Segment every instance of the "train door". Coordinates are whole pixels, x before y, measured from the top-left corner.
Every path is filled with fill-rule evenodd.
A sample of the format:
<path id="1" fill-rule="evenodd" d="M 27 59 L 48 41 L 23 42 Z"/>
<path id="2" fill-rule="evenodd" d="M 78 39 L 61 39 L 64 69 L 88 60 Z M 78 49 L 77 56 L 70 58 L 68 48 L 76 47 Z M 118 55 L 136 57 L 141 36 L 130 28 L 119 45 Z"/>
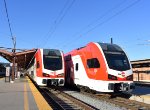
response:
<path id="1" fill-rule="evenodd" d="M 34 58 L 34 60 L 33 70 L 34 72 L 34 77 L 33 77 L 35 81 L 36 79 L 36 62 Z"/>
<path id="2" fill-rule="evenodd" d="M 80 56 L 77 55 L 77 56 L 72 57 L 74 68 L 74 80 L 75 84 L 80 84 L 80 60 L 81 62 Z"/>

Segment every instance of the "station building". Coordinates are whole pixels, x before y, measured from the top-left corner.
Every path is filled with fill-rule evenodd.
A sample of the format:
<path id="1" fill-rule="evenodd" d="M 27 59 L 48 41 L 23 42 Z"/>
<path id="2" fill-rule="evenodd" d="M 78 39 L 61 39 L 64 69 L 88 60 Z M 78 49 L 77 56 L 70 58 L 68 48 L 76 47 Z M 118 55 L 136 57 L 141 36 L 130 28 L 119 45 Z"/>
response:
<path id="1" fill-rule="evenodd" d="M 144 59 L 146 60 L 141 60 L 131 61 L 132 66 L 133 70 L 133 80 L 135 81 L 139 81 L 150 82 L 150 59 Z"/>

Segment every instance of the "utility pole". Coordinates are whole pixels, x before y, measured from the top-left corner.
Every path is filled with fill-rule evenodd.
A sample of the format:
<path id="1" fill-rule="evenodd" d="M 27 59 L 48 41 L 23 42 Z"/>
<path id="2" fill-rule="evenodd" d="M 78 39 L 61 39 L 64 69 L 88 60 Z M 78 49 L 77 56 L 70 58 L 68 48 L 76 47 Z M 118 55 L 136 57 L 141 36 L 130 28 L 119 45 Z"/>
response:
<path id="1" fill-rule="evenodd" d="M 13 55 L 13 59 L 12 72 L 12 81 L 10 82 L 14 83 L 15 73 L 15 57 L 16 53 L 15 55 L 16 47 L 16 38 L 14 37 L 12 37 L 13 45 L 13 50 L 12 48 Z"/>
<path id="2" fill-rule="evenodd" d="M 12 53 L 13 51 L 12 61 L 13 65 L 12 66 L 12 82 L 11 80 L 12 84 L 14 82 L 15 68 L 15 58 L 16 44 L 16 40 L 14 36 L 13 38 L 12 28 L 11 27 L 10 20 L 8 14 L 7 5 L 6 0 L 4 0 L 4 3 L 6 15 L 7 19 L 10 32 L 11 37 L 13 42 L 13 46 Z"/>

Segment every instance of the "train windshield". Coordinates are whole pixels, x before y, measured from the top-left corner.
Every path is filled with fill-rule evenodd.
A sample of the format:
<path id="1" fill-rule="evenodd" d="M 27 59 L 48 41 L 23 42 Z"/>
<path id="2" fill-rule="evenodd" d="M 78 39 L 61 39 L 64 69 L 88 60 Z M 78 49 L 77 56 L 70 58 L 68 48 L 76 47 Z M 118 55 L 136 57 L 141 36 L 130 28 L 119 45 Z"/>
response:
<path id="1" fill-rule="evenodd" d="M 43 49 L 43 56 L 44 68 L 46 69 L 53 70 L 53 71 L 62 69 L 62 58 L 61 54 L 59 50 L 49 49 Z"/>
<path id="2" fill-rule="evenodd" d="M 117 45 L 113 44 L 101 43 L 99 43 L 102 48 L 103 51 L 105 55 L 109 68 L 112 69 L 122 71 L 128 70 L 130 69 L 130 65 L 127 57 L 123 50 Z"/>

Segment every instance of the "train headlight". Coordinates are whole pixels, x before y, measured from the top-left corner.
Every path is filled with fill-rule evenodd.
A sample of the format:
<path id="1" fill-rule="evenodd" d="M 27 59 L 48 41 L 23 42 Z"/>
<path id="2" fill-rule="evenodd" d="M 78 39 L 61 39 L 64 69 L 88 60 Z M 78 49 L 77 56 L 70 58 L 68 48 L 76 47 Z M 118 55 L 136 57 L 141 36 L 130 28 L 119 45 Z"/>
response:
<path id="1" fill-rule="evenodd" d="M 127 76 L 126 80 L 133 80 L 133 74 L 128 76 Z"/>
<path id="2" fill-rule="evenodd" d="M 117 77 L 113 75 L 108 74 L 108 79 L 115 80 L 117 80 Z"/>
<path id="3" fill-rule="evenodd" d="M 49 77 L 49 74 L 43 73 L 44 78 L 45 77 Z"/>
<path id="4" fill-rule="evenodd" d="M 60 73 L 62 74 L 58 74 L 57 77 L 64 77 L 64 73 Z"/>

